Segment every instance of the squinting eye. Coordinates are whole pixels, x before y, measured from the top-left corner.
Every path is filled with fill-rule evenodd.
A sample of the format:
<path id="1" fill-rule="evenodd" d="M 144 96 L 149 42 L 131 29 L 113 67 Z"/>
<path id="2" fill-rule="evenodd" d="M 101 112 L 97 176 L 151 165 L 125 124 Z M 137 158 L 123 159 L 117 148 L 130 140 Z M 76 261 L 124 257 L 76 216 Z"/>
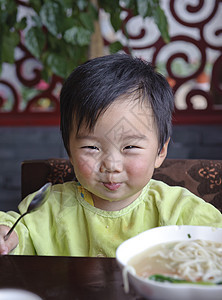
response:
<path id="1" fill-rule="evenodd" d="M 83 146 L 85 147 L 81 147 L 83 148 L 95 150 L 99 150 L 98 147 L 94 146 Z"/>
<path id="2" fill-rule="evenodd" d="M 130 145 L 123 148 L 126 149 L 128 150 L 129 149 L 139 148 L 136 146 Z"/>

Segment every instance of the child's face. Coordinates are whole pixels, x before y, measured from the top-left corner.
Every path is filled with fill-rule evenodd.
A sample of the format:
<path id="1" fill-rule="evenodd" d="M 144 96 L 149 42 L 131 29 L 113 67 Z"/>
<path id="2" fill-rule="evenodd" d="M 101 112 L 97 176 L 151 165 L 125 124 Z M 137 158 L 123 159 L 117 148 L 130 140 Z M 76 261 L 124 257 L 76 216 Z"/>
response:
<path id="1" fill-rule="evenodd" d="M 78 134 L 76 137 L 76 128 L 75 125 L 70 135 L 70 158 L 74 168 L 76 176 L 81 185 L 91 193 L 94 201 L 95 206 L 105 210 L 118 210 L 132 203 L 139 195 L 144 186 L 148 183 L 152 176 L 155 167 L 159 167 L 166 156 L 168 141 L 164 146 L 160 154 L 158 155 L 159 147 L 157 129 L 154 120 L 151 108 L 141 104 L 138 100 L 134 101 L 122 97 L 122 100 L 116 100 L 99 118 L 92 133 L 82 125 Z"/>

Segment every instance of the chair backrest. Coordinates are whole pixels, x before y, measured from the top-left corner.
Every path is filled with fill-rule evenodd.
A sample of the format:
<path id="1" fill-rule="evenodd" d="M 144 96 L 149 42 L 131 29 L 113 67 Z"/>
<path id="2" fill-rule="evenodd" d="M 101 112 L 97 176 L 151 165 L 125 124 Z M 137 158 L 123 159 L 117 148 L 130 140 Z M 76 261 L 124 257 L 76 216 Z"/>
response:
<path id="1" fill-rule="evenodd" d="M 222 160 L 212 160 L 190 159 L 166 159 L 159 169 L 155 169 L 153 177 L 155 179 L 160 180 L 170 185 L 174 186 L 178 185 L 179 186 L 185 187 L 198 196 L 209 202 L 222 211 Z M 22 179 L 21 186 L 22 198 L 35 191 L 48 182 L 52 182 L 52 184 L 62 183 L 67 181 L 76 180 L 72 165 L 68 159 L 56 158 L 51 159 L 37 160 L 29 160 L 22 162 Z"/>

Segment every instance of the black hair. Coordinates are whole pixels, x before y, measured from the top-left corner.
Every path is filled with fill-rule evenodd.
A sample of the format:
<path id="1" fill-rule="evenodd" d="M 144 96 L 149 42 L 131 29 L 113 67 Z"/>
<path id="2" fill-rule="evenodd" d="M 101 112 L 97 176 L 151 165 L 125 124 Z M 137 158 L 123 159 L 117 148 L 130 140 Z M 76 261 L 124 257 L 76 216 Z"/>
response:
<path id="1" fill-rule="evenodd" d="M 60 125 L 63 141 L 68 155 L 70 155 L 69 142 L 70 134 L 75 120 L 77 127 L 77 133 L 83 122 L 88 126 L 89 130 L 93 130 L 99 116 L 103 112 L 119 97 L 130 92 L 137 92 L 142 93 L 142 101 L 146 101 L 151 105 L 158 131 L 160 151 L 171 134 L 172 128 L 172 115 L 174 104 L 173 93 L 165 77 L 158 73 L 151 64 L 141 59 L 125 54 L 113 54 L 92 59 L 79 66 L 72 72 L 63 85 L 60 96 L 60 105 L 61 121 Z"/>

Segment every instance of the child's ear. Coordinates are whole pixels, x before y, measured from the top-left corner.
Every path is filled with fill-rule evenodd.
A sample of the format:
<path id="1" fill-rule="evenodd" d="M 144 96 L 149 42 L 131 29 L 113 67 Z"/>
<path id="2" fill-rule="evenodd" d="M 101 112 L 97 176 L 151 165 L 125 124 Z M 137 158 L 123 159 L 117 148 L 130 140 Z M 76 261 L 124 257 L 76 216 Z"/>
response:
<path id="1" fill-rule="evenodd" d="M 155 168 L 159 168 L 165 159 L 167 154 L 168 146 L 170 139 L 170 137 L 165 143 L 157 157 L 156 156 Z"/>

